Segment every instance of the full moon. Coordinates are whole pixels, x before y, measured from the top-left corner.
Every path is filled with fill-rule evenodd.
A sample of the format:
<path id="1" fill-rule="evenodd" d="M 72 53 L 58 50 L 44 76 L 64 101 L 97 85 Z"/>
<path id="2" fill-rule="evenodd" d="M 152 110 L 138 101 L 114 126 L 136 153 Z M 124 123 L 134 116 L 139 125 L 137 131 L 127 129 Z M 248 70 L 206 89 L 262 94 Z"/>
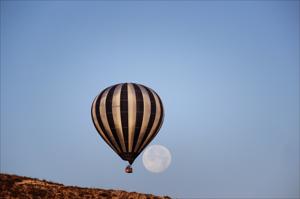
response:
<path id="1" fill-rule="evenodd" d="M 152 145 L 148 147 L 147 147 L 144 153 L 143 154 L 142 158 L 144 166 L 147 170 L 151 172 L 158 173 L 162 172 L 169 167 L 169 166 L 171 162 L 171 154 L 169 150 L 165 147 L 161 145 Z"/>

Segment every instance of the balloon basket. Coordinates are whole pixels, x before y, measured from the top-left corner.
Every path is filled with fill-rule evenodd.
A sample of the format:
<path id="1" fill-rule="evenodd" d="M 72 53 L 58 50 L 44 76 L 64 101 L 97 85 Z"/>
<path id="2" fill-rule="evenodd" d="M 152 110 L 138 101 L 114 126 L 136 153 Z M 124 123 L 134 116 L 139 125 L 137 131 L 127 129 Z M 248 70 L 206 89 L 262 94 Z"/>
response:
<path id="1" fill-rule="evenodd" d="M 132 173 L 133 171 L 132 167 L 130 166 L 132 165 L 129 165 L 125 168 L 125 172 L 128 173 Z"/>

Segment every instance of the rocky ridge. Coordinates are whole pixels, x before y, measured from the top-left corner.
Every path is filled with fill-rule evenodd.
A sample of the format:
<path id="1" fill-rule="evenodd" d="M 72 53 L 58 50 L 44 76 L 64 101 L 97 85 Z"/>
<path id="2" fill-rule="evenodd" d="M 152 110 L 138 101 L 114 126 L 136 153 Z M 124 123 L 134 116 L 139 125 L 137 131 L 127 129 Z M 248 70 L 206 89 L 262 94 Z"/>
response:
<path id="1" fill-rule="evenodd" d="M 50 198 L 57 199 L 65 198 L 76 199 L 82 198 L 87 199 L 125 199 L 171 199 L 167 196 L 157 196 L 150 194 L 146 194 L 134 192 L 128 192 L 120 190 L 110 190 L 95 188 L 85 188 L 73 186 L 66 186 L 62 184 L 50 182 L 45 180 L 39 180 L 39 179 L 0 173 L 0 198 L 3 199 L 9 198 L 11 199 L 15 198 L 26 199 Z"/>

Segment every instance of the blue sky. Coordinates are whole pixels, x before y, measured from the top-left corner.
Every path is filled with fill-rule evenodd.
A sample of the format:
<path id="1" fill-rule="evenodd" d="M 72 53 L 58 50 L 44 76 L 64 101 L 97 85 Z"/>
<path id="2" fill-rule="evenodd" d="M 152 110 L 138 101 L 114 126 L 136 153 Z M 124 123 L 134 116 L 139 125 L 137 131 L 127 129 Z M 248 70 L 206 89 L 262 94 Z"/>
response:
<path id="1" fill-rule="evenodd" d="M 299 1 L 112 1 L 1 1 L 1 172 L 29 176 L 78 186 L 120 189 L 179 197 L 263 197 L 276 198 L 299 197 L 299 53 Z M 90 115 L 91 103 L 95 96 L 105 87 L 122 82 L 137 82 L 153 88 L 161 96 L 165 109 L 165 120 L 159 134 L 152 143 L 166 146 L 172 152 L 172 162 L 168 170 L 159 174 L 150 173 L 142 165 L 141 156 L 135 160 L 133 175 L 125 174 L 123 170 L 126 165 L 100 138 L 93 126 Z"/>

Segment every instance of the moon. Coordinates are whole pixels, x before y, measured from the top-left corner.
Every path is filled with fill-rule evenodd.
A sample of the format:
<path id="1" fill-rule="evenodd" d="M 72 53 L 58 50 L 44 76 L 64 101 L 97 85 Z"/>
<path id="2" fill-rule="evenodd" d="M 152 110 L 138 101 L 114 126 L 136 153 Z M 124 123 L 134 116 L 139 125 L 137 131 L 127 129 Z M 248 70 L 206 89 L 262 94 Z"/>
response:
<path id="1" fill-rule="evenodd" d="M 152 145 L 148 147 L 147 147 L 144 152 L 142 158 L 143 164 L 146 169 L 151 172 L 158 173 L 162 172 L 168 168 L 171 162 L 171 154 L 169 150 L 165 147 L 161 145 Z"/>

